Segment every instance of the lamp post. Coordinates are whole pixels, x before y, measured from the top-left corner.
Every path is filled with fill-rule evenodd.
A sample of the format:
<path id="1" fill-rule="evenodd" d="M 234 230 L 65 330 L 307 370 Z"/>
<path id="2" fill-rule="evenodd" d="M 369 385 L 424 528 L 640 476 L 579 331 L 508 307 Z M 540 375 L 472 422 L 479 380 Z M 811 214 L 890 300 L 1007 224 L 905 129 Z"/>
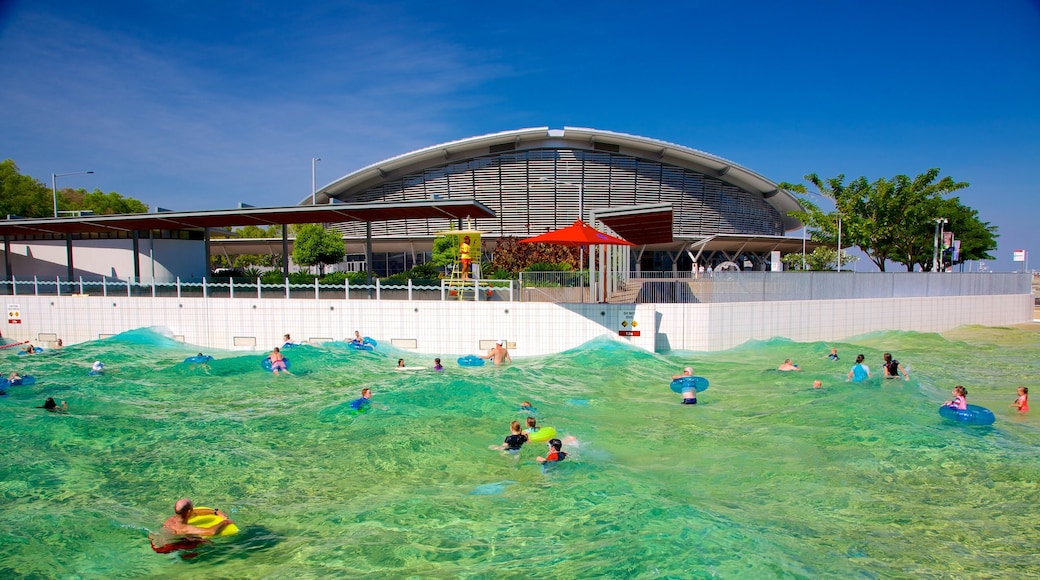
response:
<path id="1" fill-rule="evenodd" d="M 52 185 L 53 203 L 54 217 L 57 218 L 59 214 L 58 211 L 56 180 L 59 177 L 84 174 L 93 174 L 95 171 L 78 171 L 80 172 L 58 173 L 52 173 Z"/>
<path id="2" fill-rule="evenodd" d="M 842 261 L 841 263 L 842 255 L 842 246 L 841 242 L 842 230 L 842 220 L 839 212 L 837 219 L 837 224 L 838 228 L 837 235 L 837 272 L 841 272 Z"/>
<path id="3" fill-rule="evenodd" d="M 314 157 L 316 158 L 312 158 L 312 205 L 316 205 L 316 179 L 315 181 L 316 173 L 316 163 L 322 160 L 319 158 Z"/>
<path id="4" fill-rule="evenodd" d="M 940 272 L 939 265 L 940 254 L 939 250 L 940 238 L 940 228 L 949 222 L 947 218 L 935 218 L 936 224 L 935 235 L 934 240 L 933 259 L 932 272 Z"/>

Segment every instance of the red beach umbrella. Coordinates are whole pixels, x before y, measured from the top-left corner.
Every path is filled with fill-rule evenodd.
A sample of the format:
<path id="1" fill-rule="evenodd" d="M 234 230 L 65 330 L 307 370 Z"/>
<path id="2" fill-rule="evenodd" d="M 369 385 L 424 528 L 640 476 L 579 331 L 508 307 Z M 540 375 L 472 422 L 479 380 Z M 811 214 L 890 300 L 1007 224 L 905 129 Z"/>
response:
<path id="1" fill-rule="evenodd" d="M 522 243 L 546 243 L 567 246 L 587 246 L 600 244 L 613 245 L 633 246 L 636 245 L 623 239 L 615 237 L 595 229 L 578 219 L 570 226 L 518 241 Z"/>

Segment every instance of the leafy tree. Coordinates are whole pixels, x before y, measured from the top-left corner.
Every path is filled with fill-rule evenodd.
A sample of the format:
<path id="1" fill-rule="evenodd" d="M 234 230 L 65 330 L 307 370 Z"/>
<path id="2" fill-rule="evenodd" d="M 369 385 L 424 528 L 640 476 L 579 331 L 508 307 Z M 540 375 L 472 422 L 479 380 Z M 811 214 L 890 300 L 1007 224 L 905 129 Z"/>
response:
<path id="1" fill-rule="evenodd" d="M 71 189 L 67 188 L 58 191 L 58 203 L 59 209 L 78 211 L 90 211 L 95 214 L 102 215 L 148 213 L 148 206 L 138 200 L 124 197 L 116 192 L 105 193 L 99 189 L 89 192 L 84 189 Z"/>
<path id="2" fill-rule="evenodd" d="M 817 247 L 811 252 L 805 254 L 805 269 L 809 271 L 828 271 L 837 269 L 838 249 L 830 247 Z M 802 271 L 802 252 L 783 255 L 782 260 L 787 271 Z M 849 254 L 843 251 L 841 255 L 842 259 L 841 263 L 843 267 L 858 260 L 858 257 Z"/>
<path id="3" fill-rule="evenodd" d="M 984 255 L 995 247 L 995 228 L 979 220 L 975 211 L 960 205 L 958 198 L 944 199 L 945 195 L 969 186 L 964 182 L 956 182 L 950 177 L 939 178 L 940 169 L 934 168 L 913 178 L 902 174 L 890 179 L 881 178 L 871 183 L 863 176 L 846 184 L 844 175 L 824 180 L 814 173 L 804 177 L 817 190 L 819 195 L 832 200 L 836 211 L 826 212 L 808 200 L 800 200 L 806 211 L 791 212 L 792 216 L 802 220 L 811 230 L 812 239 L 829 245 L 837 243 L 839 222 L 843 245 L 859 247 L 880 270 L 884 271 L 888 261 L 903 263 L 910 271 L 926 255 L 929 264 L 933 239 L 934 219 L 944 211 L 960 217 L 962 231 L 972 233 L 971 253 L 963 255 Z M 806 194 L 810 191 L 805 185 L 784 183 L 780 186 L 797 193 Z"/>
<path id="4" fill-rule="evenodd" d="M 16 215 L 24 217 L 53 217 L 53 204 L 50 188 L 32 177 L 20 174 L 19 169 L 13 160 L 8 159 L 0 162 L 0 219 L 10 215 Z"/>
<path id="5" fill-rule="evenodd" d="M 28 218 L 39 218 L 52 217 L 54 213 L 53 193 L 51 187 L 30 176 L 22 175 L 13 160 L 8 159 L 0 162 L 0 218 L 9 215 L 17 215 Z M 112 214 L 145 213 L 149 207 L 138 200 L 123 196 L 115 192 L 105 193 L 98 189 L 91 192 L 81 189 L 74 190 L 66 188 L 57 190 L 57 201 L 59 210 L 87 210 L 97 214 Z"/>
<path id="6" fill-rule="evenodd" d="M 345 248 L 343 239 L 341 234 L 334 230 L 327 230 L 318 224 L 305 224 L 297 228 L 292 257 L 298 265 L 308 266 L 319 265 L 319 276 L 324 276 L 325 266 L 341 262 L 345 255 Z"/>

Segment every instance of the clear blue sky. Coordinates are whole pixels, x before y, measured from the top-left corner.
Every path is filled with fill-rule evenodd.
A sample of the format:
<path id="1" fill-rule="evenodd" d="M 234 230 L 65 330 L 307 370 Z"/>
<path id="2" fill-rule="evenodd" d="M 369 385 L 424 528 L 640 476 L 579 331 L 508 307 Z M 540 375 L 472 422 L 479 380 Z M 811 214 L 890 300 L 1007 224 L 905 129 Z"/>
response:
<path id="1" fill-rule="evenodd" d="M 1030 269 L 1040 269 L 1040 214 L 1036 174 L 1040 164 L 1040 9 L 1035 0 L 819 2 L 700 1 L 670 2 L 239 2 L 104 2 L 0 0 L 0 158 L 13 158 L 23 172 L 49 183 L 51 174 L 92 169 L 95 175 L 61 177 L 59 186 L 115 191 L 156 206 L 179 210 L 294 204 L 311 193 L 311 157 L 323 158 L 316 168 L 319 187 L 366 165 L 425 146 L 481 134 L 525 127 L 591 127 L 670 141 L 725 157 L 777 181 L 801 181 L 804 174 L 888 177 L 941 167 L 943 174 L 972 184 L 960 197 L 1000 230 L 998 260 L 986 264 L 998 272 L 1021 268 L 1010 260 L 1014 249 L 1030 250 Z M 862 259 L 857 270 L 873 269 Z"/>

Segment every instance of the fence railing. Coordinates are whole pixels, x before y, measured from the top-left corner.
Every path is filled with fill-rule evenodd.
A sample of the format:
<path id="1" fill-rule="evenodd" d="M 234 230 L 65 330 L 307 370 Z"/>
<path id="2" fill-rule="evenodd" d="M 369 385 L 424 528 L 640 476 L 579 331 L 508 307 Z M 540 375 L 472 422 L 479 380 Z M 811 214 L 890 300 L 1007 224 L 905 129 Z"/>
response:
<path id="1" fill-rule="evenodd" d="M 143 284 L 119 280 L 16 279 L 0 280 L 0 295 L 167 297 L 356 300 L 419 300 L 522 301 L 569 303 L 588 302 L 589 272 L 524 272 L 518 280 L 467 280 L 407 281 L 401 284 L 386 284 L 377 279 L 371 284 L 352 284 L 348 281 L 342 285 L 312 284 L 265 284 L 260 281 L 239 281 L 228 279 Z M 707 276 L 676 278 L 622 278 L 619 290 L 607 298 L 610 303 L 705 303 L 989 295 L 1031 294 L 1031 275 L 1023 273 L 757 272 L 716 272 Z"/>
<path id="2" fill-rule="evenodd" d="M 98 280 L 64 280 L 59 277 L 44 279 L 35 277 L 31 280 L 0 280 L 0 294 L 14 296 L 24 295 L 83 296 L 168 297 L 283 299 L 303 299 L 430 300 L 515 301 L 517 281 L 507 280 L 441 280 L 418 283 L 408 280 L 402 284 L 386 284 L 377 279 L 371 284 L 351 284 L 348 280 L 342 285 L 321 284 L 316 281 L 312 284 L 291 284 L 288 280 L 280 284 L 264 284 L 258 279 L 254 281 L 237 281 L 232 278 L 221 278 L 215 281 L 204 278 L 199 282 L 183 282 L 178 279 L 174 282 L 141 284 L 130 281 L 102 279 Z"/>

